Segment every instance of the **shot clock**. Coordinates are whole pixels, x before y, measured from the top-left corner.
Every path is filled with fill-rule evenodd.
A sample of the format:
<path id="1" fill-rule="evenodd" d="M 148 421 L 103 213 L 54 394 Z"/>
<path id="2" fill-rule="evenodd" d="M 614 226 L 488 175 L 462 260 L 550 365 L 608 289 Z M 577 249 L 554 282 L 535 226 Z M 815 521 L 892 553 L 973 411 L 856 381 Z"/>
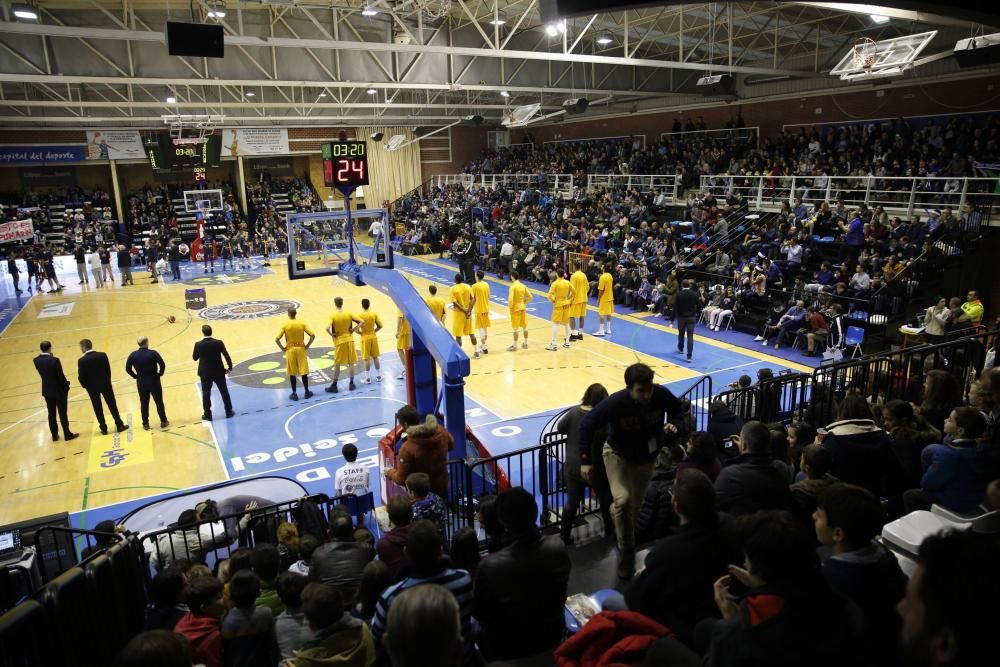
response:
<path id="1" fill-rule="evenodd" d="M 322 144 L 322 153 L 324 181 L 326 186 L 331 187 L 352 189 L 369 184 L 369 177 L 367 159 L 367 144 L 363 141 L 339 141 Z"/>

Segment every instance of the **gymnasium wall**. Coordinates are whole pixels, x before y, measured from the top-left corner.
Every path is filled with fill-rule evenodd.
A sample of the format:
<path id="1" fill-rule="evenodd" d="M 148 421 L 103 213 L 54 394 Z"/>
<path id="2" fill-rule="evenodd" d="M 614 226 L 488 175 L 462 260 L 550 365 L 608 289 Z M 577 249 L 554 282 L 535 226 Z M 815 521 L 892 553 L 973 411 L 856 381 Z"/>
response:
<path id="1" fill-rule="evenodd" d="M 22 192 L 28 189 L 40 192 L 56 189 L 64 189 L 66 186 L 55 186 L 37 185 L 25 186 L 22 179 L 22 170 L 29 169 L 36 171 L 41 171 L 47 169 L 72 170 L 75 174 L 76 186 L 90 188 L 97 188 L 110 192 L 112 188 L 109 168 L 105 162 L 100 164 L 62 165 L 47 167 L 0 167 L 0 193 L 17 192 Z"/>
<path id="2" fill-rule="evenodd" d="M 874 87 L 856 92 L 797 97 L 771 101 L 735 103 L 691 110 L 633 114 L 601 119 L 571 121 L 535 126 L 511 133 L 511 142 L 520 142 L 528 132 L 537 140 L 579 139 L 644 134 L 650 142 L 664 132 L 669 132 L 675 117 L 684 122 L 687 118 L 703 116 L 709 130 L 720 128 L 740 112 L 747 126 L 759 126 L 763 138 L 780 133 L 784 125 L 848 122 L 868 119 L 960 114 L 1000 109 L 1000 76 L 909 86 Z"/>

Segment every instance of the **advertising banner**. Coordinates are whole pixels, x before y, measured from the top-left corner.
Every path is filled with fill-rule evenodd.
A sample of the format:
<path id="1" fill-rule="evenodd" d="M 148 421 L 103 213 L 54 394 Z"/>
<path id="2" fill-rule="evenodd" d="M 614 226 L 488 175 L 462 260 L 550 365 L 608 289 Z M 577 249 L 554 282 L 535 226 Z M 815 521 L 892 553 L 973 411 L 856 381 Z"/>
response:
<path id="1" fill-rule="evenodd" d="M 101 160 L 146 159 L 146 153 L 140 133 L 135 130 L 102 130 L 98 131 L 87 131 L 87 160 Z"/>
<path id="2" fill-rule="evenodd" d="M 86 161 L 87 147 L 80 145 L 60 145 L 58 146 L 0 146 L 0 165 L 19 164 L 40 164 L 78 162 Z"/>
<path id="3" fill-rule="evenodd" d="M 33 238 L 33 224 L 31 220 L 25 220 L 13 221 L 0 224 L 0 243 L 7 243 L 20 240 L 28 240 Z"/>
<path id="4" fill-rule="evenodd" d="M 225 154 L 232 157 L 243 156 L 268 155 L 280 155 L 289 153 L 287 129 L 277 128 L 231 128 L 222 130 L 222 143 Z"/>
<path id="5" fill-rule="evenodd" d="M 70 187 L 76 185 L 76 170 L 71 167 L 26 167 L 18 170 L 22 184 L 26 189 L 31 190 L 40 187 Z"/>
<path id="6" fill-rule="evenodd" d="M 264 158 L 247 160 L 244 166 L 245 170 L 252 174 L 252 180 L 259 181 L 263 178 L 272 177 L 290 177 L 294 175 L 292 156 L 280 158 Z"/>

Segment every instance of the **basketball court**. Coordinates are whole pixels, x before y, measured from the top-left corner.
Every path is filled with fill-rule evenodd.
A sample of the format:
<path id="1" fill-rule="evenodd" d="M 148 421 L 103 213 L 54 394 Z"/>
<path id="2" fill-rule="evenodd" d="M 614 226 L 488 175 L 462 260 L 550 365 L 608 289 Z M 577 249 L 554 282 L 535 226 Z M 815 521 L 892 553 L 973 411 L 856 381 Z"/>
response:
<path id="1" fill-rule="evenodd" d="M 0 377 L 0 435 L 6 443 L 0 467 L 0 523 L 64 511 L 77 512 L 77 521 L 91 525 L 101 518 L 120 516 L 150 497 L 227 480 L 272 475 L 294 478 L 312 492 L 330 492 L 344 443 L 355 443 L 376 474 L 376 442 L 394 425 L 394 412 L 407 401 L 395 347 L 396 306 L 384 292 L 336 276 L 290 281 L 282 260 L 265 269 L 257 260 L 252 270 L 204 273 L 201 264 L 182 264 L 182 281 L 151 284 L 146 273 L 135 269 L 136 286 L 95 289 L 69 284 L 62 294 L 12 295 L 9 280 L 3 287 L 7 302 L 0 345 L 5 371 Z M 490 353 L 473 362 L 465 387 L 466 421 L 494 456 L 536 444 L 541 428 L 552 415 L 577 401 L 590 383 L 600 382 L 613 391 L 621 387 L 623 368 L 637 360 L 651 365 L 661 381 L 679 393 L 708 372 L 718 387 L 760 367 L 806 369 L 770 356 L 698 336 L 694 364 L 688 366 L 676 352 L 676 332 L 648 318 L 617 313 L 612 335 L 603 339 L 587 336 L 568 350 L 546 352 L 551 308 L 543 292 L 536 290 L 529 306 L 530 348 L 507 352 L 511 339 L 506 303 L 508 282 L 491 279 Z M 347 391 L 344 379 L 336 396 L 321 391 L 332 379 L 332 343 L 324 331 L 336 296 L 344 297 L 346 309 L 360 310 L 360 300 L 367 297 L 385 325 L 379 335 L 383 381 L 364 384 L 359 373 L 357 391 Z M 228 379 L 237 416 L 201 422 L 200 387 L 190 352 L 206 322 L 227 345 L 236 367 Z M 88 397 L 75 380 L 79 339 L 86 337 L 110 356 L 117 400 L 129 430 L 120 436 L 100 435 Z M 170 428 L 142 431 L 135 383 L 123 373 L 125 361 L 140 334 L 165 358 L 164 394 Z M 42 339 L 49 339 L 71 382 L 69 422 L 82 437 L 68 443 L 51 441 L 38 379 L 31 362 Z M 291 402 L 283 358 L 273 340 L 291 305 L 318 336 L 309 356 L 313 399 Z M 432 282 L 446 295 L 456 268 L 450 262 L 432 257 L 395 257 L 396 266 L 423 296 Z M 208 308 L 196 312 L 185 308 L 185 289 L 205 288 Z M 590 328 L 596 328 L 596 303 L 588 313 Z"/>

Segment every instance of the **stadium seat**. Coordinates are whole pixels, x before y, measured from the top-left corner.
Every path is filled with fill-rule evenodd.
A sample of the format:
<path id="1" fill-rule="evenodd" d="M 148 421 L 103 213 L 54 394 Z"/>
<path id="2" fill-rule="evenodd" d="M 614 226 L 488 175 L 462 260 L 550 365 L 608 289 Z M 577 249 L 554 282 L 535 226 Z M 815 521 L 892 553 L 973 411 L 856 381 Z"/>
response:
<path id="1" fill-rule="evenodd" d="M 47 664 L 95 666 L 107 664 L 105 658 L 98 649 L 97 636 L 104 631 L 103 619 L 99 618 L 90 597 L 85 575 L 82 569 L 75 566 L 47 584 L 40 595 L 50 633 L 46 640 L 55 655 L 56 661 Z"/>
<path id="2" fill-rule="evenodd" d="M 132 636 L 143 629 L 143 613 L 147 600 L 144 584 L 149 572 L 144 555 L 138 547 L 134 537 L 124 542 L 111 546 L 106 553 L 106 557 L 111 561 L 118 584 L 116 591 L 119 607 L 126 610 L 125 620 L 127 633 Z"/>
<path id="3" fill-rule="evenodd" d="M 56 656 L 52 654 L 53 637 L 47 626 L 46 617 L 43 607 L 36 600 L 28 600 L 0 617 L 0 664 L 20 667 L 24 666 L 60 664 Z M 71 660 L 61 664 L 73 664 Z"/>
<path id="4" fill-rule="evenodd" d="M 118 604 L 118 587 L 128 585 L 124 577 L 117 577 L 112 562 L 105 554 L 100 554 L 82 566 L 86 579 L 89 604 L 87 611 L 100 620 L 101 631 L 94 638 L 99 645 L 101 654 L 108 656 L 116 655 L 128 640 L 130 636 L 126 624 L 126 615 L 135 612 Z"/>
<path id="5" fill-rule="evenodd" d="M 979 533 L 990 534 L 1000 533 L 1000 511 L 982 508 L 970 513 L 957 513 L 935 504 L 931 508 L 931 513 L 935 515 L 956 523 L 971 522 L 971 531 Z"/>

